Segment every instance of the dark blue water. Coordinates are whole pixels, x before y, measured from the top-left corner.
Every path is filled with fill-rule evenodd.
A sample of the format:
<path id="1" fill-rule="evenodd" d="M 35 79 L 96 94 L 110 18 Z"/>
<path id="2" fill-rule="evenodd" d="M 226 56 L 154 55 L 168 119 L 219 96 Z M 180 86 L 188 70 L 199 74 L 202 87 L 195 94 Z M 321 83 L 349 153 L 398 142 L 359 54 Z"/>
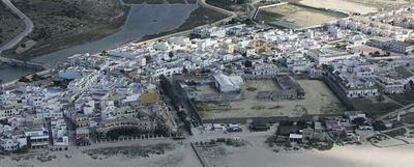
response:
<path id="1" fill-rule="evenodd" d="M 2 80 L 4 82 L 15 80 L 20 78 L 20 77 L 28 75 L 33 73 L 36 72 L 36 71 L 32 69 L 28 69 L 19 67 L 12 67 L 7 65 L 1 64 L 0 65 L 0 80 Z"/>

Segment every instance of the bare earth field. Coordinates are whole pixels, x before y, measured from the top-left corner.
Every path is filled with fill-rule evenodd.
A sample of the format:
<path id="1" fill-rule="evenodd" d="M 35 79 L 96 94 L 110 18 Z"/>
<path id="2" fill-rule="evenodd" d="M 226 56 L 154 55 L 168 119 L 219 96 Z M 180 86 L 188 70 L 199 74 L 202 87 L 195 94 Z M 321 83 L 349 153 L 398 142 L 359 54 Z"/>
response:
<path id="1" fill-rule="evenodd" d="M 232 118 L 255 117 L 284 116 L 297 117 L 306 114 L 315 114 L 332 113 L 342 111 L 343 108 L 340 102 L 323 82 L 315 80 L 300 80 L 299 83 L 304 89 L 306 93 L 304 100 L 289 100 L 271 101 L 257 100 L 256 96 L 259 91 L 271 90 L 275 90 L 279 89 L 276 83 L 270 80 L 258 80 L 260 81 L 247 80 L 242 91 L 243 96 L 242 100 L 237 101 L 213 103 L 205 103 L 199 104 L 204 111 L 199 111 L 204 119 Z M 250 89 L 255 87 L 255 90 Z"/>
<path id="2" fill-rule="evenodd" d="M 346 15 L 333 12 L 326 11 L 308 8 L 298 6 L 290 4 L 275 6 L 261 9 L 258 14 L 257 20 L 275 24 L 283 24 L 283 22 L 293 23 L 295 27 L 307 27 L 317 25 L 331 21 L 336 20 L 340 18 L 346 17 Z"/>
<path id="3" fill-rule="evenodd" d="M 365 14 L 375 12 L 378 10 L 374 7 L 373 7 L 359 3 L 352 2 L 347 0 L 301 0 L 299 3 L 304 5 L 313 7 L 318 8 L 323 8 L 335 10 L 346 13 L 358 13 Z"/>

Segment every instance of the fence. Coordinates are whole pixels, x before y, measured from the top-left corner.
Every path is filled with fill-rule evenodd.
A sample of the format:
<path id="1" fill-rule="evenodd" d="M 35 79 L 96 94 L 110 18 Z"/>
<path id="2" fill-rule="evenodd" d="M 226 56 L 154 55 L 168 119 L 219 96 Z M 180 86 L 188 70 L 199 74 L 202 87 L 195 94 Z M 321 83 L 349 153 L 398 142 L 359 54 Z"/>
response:
<path id="1" fill-rule="evenodd" d="M 283 121 L 290 121 L 309 120 L 314 120 L 314 119 L 330 117 L 337 116 L 341 116 L 343 115 L 339 113 L 337 114 L 320 114 L 310 115 L 306 115 L 299 117 L 278 116 L 262 117 L 248 117 L 230 118 L 226 118 L 210 119 L 206 119 L 202 121 L 205 123 L 243 123 L 241 124 L 247 123 L 250 121 L 256 121 L 270 123 L 275 123 Z"/>

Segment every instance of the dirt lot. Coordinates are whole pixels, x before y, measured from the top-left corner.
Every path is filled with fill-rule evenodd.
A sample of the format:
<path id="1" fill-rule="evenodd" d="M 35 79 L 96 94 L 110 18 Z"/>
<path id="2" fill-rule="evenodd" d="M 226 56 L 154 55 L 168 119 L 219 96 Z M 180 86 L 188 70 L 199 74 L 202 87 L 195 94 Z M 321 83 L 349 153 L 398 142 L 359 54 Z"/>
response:
<path id="1" fill-rule="evenodd" d="M 256 96 L 259 91 L 271 90 L 275 90 L 279 89 L 276 83 L 270 80 L 263 80 L 255 81 L 247 80 L 242 90 L 243 97 L 242 100 L 229 102 L 203 103 L 198 103 L 197 106 L 203 110 L 199 111 L 204 119 L 230 118 L 251 117 L 285 116 L 295 117 L 304 115 L 305 114 L 311 114 L 332 113 L 342 111 L 344 110 L 340 102 L 323 82 L 315 80 L 300 80 L 299 83 L 304 89 L 306 93 L 304 100 L 289 100 L 271 101 L 257 100 Z"/>
<path id="2" fill-rule="evenodd" d="M 346 17 L 346 15 L 337 13 L 307 8 L 302 7 L 290 4 L 286 4 L 288 5 L 283 5 L 265 8 L 261 9 L 258 14 L 255 20 L 263 21 L 269 23 L 275 22 L 276 24 L 281 21 L 284 22 L 289 22 L 293 23 L 297 27 L 307 27 L 324 23 L 335 20 L 341 18 Z"/>
<path id="3" fill-rule="evenodd" d="M 398 8 L 408 4 L 410 2 L 414 2 L 413 0 L 345 0 L 347 1 L 361 4 L 367 6 L 371 6 L 379 9 L 383 9 L 388 10 Z"/>
<path id="4" fill-rule="evenodd" d="M 350 13 L 348 12 L 354 13 L 358 13 L 365 14 L 377 11 L 378 10 L 374 7 L 363 5 L 365 4 L 351 2 L 347 0 L 303 0 L 298 3 L 305 5 L 318 8 L 326 8 L 336 10 L 343 12 Z"/>

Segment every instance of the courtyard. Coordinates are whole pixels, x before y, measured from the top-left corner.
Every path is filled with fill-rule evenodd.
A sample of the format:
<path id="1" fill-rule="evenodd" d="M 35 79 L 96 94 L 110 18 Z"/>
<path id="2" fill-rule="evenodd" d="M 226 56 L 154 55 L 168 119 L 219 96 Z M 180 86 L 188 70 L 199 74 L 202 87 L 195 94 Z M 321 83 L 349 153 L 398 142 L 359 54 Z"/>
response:
<path id="1" fill-rule="evenodd" d="M 275 101 L 267 100 L 260 100 L 256 99 L 258 92 L 263 91 L 276 90 L 280 89 L 276 82 L 272 80 L 246 80 L 244 85 L 241 91 L 242 97 L 240 100 L 232 101 L 208 102 L 195 102 L 195 106 L 203 119 L 239 118 L 262 117 L 282 116 L 297 117 L 305 115 L 312 115 L 332 113 L 337 113 L 343 111 L 344 109 L 341 103 L 336 97 L 322 81 L 314 80 L 298 80 L 299 84 L 302 86 L 306 93 L 304 99 L 294 100 L 279 100 Z"/>

